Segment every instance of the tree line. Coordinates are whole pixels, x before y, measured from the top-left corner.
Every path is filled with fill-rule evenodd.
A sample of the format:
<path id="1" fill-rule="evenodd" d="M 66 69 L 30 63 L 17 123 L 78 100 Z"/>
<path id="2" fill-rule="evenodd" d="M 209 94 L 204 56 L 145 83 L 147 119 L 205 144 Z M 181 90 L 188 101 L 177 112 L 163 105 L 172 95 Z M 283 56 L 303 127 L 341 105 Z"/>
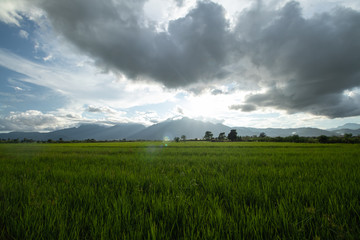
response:
<path id="1" fill-rule="evenodd" d="M 342 136 L 329 136 L 323 135 L 316 137 L 305 137 L 297 135 L 293 135 L 285 137 L 270 137 L 265 134 L 267 133 L 262 132 L 258 135 L 248 136 L 239 136 L 234 128 L 226 136 L 226 132 L 221 132 L 218 137 L 214 137 L 213 133 L 210 131 L 206 131 L 203 140 L 208 141 L 236 141 L 241 142 L 239 141 L 250 142 L 285 142 L 308 143 L 360 143 L 360 135 L 354 136 L 351 134 L 345 134 Z"/>
<path id="2" fill-rule="evenodd" d="M 191 139 L 191 141 L 197 140 L 208 141 L 215 141 L 222 142 L 226 141 L 239 142 L 285 142 L 308 143 L 360 143 L 360 135 L 354 136 L 351 134 L 345 134 L 342 136 L 329 136 L 323 135 L 316 137 L 305 137 L 297 135 L 293 135 L 285 137 L 270 137 L 266 135 L 266 133 L 262 132 L 258 135 L 248 136 L 239 136 L 234 128 L 226 136 L 226 132 L 221 132 L 216 138 L 211 131 L 206 131 L 202 139 Z M 99 142 L 125 142 L 129 140 L 124 139 L 120 140 L 100 141 L 93 139 L 80 140 L 76 140 L 66 141 L 61 138 L 57 140 L 48 139 L 40 141 L 26 138 L 22 139 L 16 138 L 18 139 L 0 139 L 0 143 L 62 143 Z M 185 134 L 180 137 L 176 137 L 172 140 L 176 142 L 184 141 L 188 141 L 188 140 Z"/>

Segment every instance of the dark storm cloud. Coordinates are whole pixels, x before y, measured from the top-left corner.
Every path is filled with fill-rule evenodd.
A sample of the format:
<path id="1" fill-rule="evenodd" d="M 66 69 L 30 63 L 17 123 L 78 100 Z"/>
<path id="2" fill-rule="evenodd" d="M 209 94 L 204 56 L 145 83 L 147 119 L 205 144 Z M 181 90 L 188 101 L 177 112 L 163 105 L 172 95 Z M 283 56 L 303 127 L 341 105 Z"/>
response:
<path id="1" fill-rule="evenodd" d="M 225 93 L 221 90 L 219 89 L 215 89 L 211 91 L 211 94 L 214 95 L 220 95 Z"/>
<path id="2" fill-rule="evenodd" d="M 251 104 L 245 104 L 243 105 L 239 104 L 237 105 L 233 105 L 229 106 L 229 109 L 232 110 L 240 110 L 244 112 L 251 112 L 256 110 L 256 106 Z"/>
<path id="3" fill-rule="evenodd" d="M 284 109 L 291 113 L 300 111 L 332 117 L 354 116 L 360 114 L 360 107 L 359 95 L 350 96 L 344 95 L 344 91 L 360 87 L 360 13 L 351 9 L 339 8 L 330 13 L 319 14 L 309 19 L 305 19 L 302 15 L 300 5 L 295 2 L 288 2 L 280 11 L 266 12 L 261 9 L 256 12 L 243 14 L 239 20 L 237 33 L 242 42 L 242 49 L 257 67 L 266 70 L 271 76 L 262 82 L 270 89 L 265 93 L 248 96 L 246 103 L 262 106 L 269 106 Z M 257 29 L 250 28 L 245 22 L 252 22 L 258 25 Z"/>
<path id="4" fill-rule="evenodd" d="M 88 112 L 97 113 L 102 113 L 103 112 L 102 109 L 92 106 L 89 106 L 87 109 Z"/>
<path id="5" fill-rule="evenodd" d="M 91 105 L 87 107 L 86 111 L 92 113 L 102 113 L 113 114 L 117 113 L 116 111 L 108 107 L 104 106 L 93 106 Z"/>
<path id="6" fill-rule="evenodd" d="M 275 11 L 259 1 L 251 8 L 240 13 L 235 29 L 229 29 L 229 23 L 225 16 L 225 10 L 219 5 L 210 1 L 201 1 L 183 17 L 169 22 L 167 32 L 158 32 L 154 23 L 146 19 L 143 10 L 145 0 L 130 1 L 120 0 L 116 1 L 80 0 L 33 0 L 46 12 L 55 29 L 80 49 L 97 60 L 98 64 L 109 70 L 123 73 L 132 79 L 151 79 L 171 88 L 193 87 L 199 84 L 206 87 L 206 83 L 212 83 L 224 79 L 230 79 L 245 87 L 249 81 L 256 81 L 255 85 L 265 87 L 268 91 L 258 94 L 248 96 L 245 103 L 237 109 L 244 111 L 250 111 L 260 107 L 273 107 L 291 112 L 305 112 L 332 117 L 354 116 L 360 114 L 358 93 L 343 95 L 344 91 L 360 88 L 360 13 L 354 10 L 340 7 L 331 12 L 314 15 L 310 18 L 303 18 L 300 5 L 296 2 L 290 2 Z M 256 80 L 245 79 L 245 72 L 248 76 L 252 70 L 256 75 Z"/>
<path id="7" fill-rule="evenodd" d="M 221 68 L 227 63 L 227 56 L 229 45 L 231 39 L 227 20 L 225 16 L 225 10 L 220 5 L 210 2 L 201 2 L 184 17 L 169 22 L 167 32 L 157 32 L 153 23 L 146 20 L 143 11 L 144 1 L 109 1 L 87 0 L 49 0 L 40 2 L 40 6 L 46 11 L 55 29 L 61 33 L 74 44 L 97 60 L 99 64 L 110 70 L 120 71 L 133 79 L 151 78 L 162 83 L 168 87 L 179 87 L 186 86 L 192 83 L 224 78 L 228 73 Z"/>

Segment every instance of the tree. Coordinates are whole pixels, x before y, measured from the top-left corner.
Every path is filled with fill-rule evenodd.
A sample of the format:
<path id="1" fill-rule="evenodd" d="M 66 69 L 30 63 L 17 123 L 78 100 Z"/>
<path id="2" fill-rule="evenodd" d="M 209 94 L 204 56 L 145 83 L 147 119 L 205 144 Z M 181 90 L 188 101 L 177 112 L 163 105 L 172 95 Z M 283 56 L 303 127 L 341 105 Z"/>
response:
<path id="1" fill-rule="evenodd" d="M 352 139 L 352 133 L 346 133 L 345 132 L 344 137 L 346 143 L 351 143 L 352 141 L 351 137 Z"/>
<path id="2" fill-rule="evenodd" d="M 180 140 L 180 138 L 179 137 L 175 137 L 174 140 L 175 142 L 179 142 Z"/>
<path id="3" fill-rule="evenodd" d="M 346 138 L 350 138 L 354 135 L 351 133 L 345 133 L 344 136 Z"/>
<path id="4" fill-rule="evenodd" d="M 184 135 L 182 135 L 181 138 L 182 141 L 186 141 L 186 136 Z"/>
<path id="5" fill-rule="evenodd" d="M 236 129 L 233 129 L 233 131 L 232 129 L 228 135 L 228 139 L 232 141 L 236 141 L 237 139 L 237 134 Z"/>
<path id="6" fill-rule="evenodd" d="M 265 138 L 266 137 L 266 133 L 265 132 L 261 132 L 259 135 L 260 138 Z"/>
<path id="7" fill-rule="evenodd" d="M 225 136 L 226 138 L 225 133 L 226 132 L 223 132 L 219 134 L 218 139 L 218 140 L 222 141 L 225 140 Z"/>
<path id="8" fill-rule="evenodd" d="M 299 135 L 295 134 L 291 136 L 291 141 L 294 142 L 300 142 L 300 138 Z"/>
<path id="9" fill-rule="evenodd" d="M 212 132 L 210 131 L 206 131 L 205 134 L 204 139 L 208 141 L 211 140 L 212 140 L 213 136 Z"/>
<path id="10" fill-rule="evenodd" d="M 328 143 L 329 139 L 329 137 L 325 135 L 322 135 L 318 137 L 318 141 L 321 143 Z"/>

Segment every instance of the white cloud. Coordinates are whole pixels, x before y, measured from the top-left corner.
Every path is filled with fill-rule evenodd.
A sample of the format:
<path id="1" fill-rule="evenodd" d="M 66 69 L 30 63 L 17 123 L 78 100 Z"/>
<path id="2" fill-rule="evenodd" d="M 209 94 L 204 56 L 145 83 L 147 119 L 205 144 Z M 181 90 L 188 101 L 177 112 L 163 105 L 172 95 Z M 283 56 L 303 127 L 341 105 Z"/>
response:
<path id="1" fill-rule="evenodd" d="M 164 119 L 156 115 L 156 112 L 151 112 L 134 114 L 132 109 L 129 113 L 127 109 L 154 104 L 158 104 L 175 101 L 176 90 L 167 90 L 157 84 L 148 84 L 145 82 L 133 82 L 110 73 L 100 73 L 99 70 L 88 61 L 82 61 L 83 65 L 81 68 L 71 66 L 65 67 L 62 62 L 54 62 L 50 65 L 40 64 L 32 62 L 28 60 L 3 49 L 0 49 L 0 65 L 17 72 L 26 75 L 17 79 L 18 84 L 22 81 L 45 87 L 53 90 L 66 97 L 67 101 L 64 106 L 59 109 L 48 112 L 51 116 L 54 116 L 60 122 L 53 125 L 53 129 L 58 128 L 74 126 L 80 123 L 98 123 L 111 125 L 119 123 L 130 122 L 135 122 L 150 125 Z M 6 122 L 7 130 L 48 130 L 51 126 L 42 125 L 34 126 L 32 129 L 30 125 L 22 124 L 10 124 L 9 120 L 16 118 L 2 117 L 0 120 Z M 66 64 L 76 63 L 80 60 L 75 58 L 70 61 Z"/>
<path id="2" fill-rule="evenodd" d="M 28 19 L 40 22 L 42 18 L 44 13 L 41 9 L 37 8 L 32 5 L 33 1 L 29 0 L 1 0 L 0 3 L 0 21 L 1 21 L 7 24 L 11 24 L 20 27 L 21 23 L 24 19 L 24 17 L 28 18 Z"/>
<path id="3" fill-rule="evenodd" d="M 19 32 L 19 35 L 21 38 L 28 39 L 29 35 L 30 34 L 26 31 L 21 29 Z"/>
<path id="4" fill-rule="evenodd" d="M 155 111 L 149 110 L 151 111 L 136 111 L 134 116 L 130 118 L 134 121 L 138 123 L 140 123 L 147 126 L 155 124 L 162 121 L 166 120 L 166 118 L 159 116 L 157 112 Z"/>
<path id="5" fill-rule="evenodd" d="M 43 58 L 43 59 L 45 62 L 49 61 L 53 59 L 53 57 L 50 53 L 49 55 Z"/>
<path id="6" fill-rule="evenodd" d="M 35 131 L 52 130 L 64 127 L 66 124 L 58 118 L 51 114 L 45 114 L 39 111 L 35 110 L 29 110 L 25 112 L 12 112 L 7 116 L 0 119 L 0 129 L 3 131 L 10 131 L 8 130 L 15 131 Z"/>
<path id="7" fill-rule="evenodd" d="M 17 26 L 20 26 L 20 22 L 22 19 L 22 17 L 19 13 L 19 11 L 25 8 L 25 5 L 23 1 L 15 0 L 4 0 L 0 1 L 0 20 L 8 24 L 13 24 Z"/>
<path id="8" fill-rule="evenodd" d="M 30 61 L 1 48 L 0 50 L 0 65 L 9 69 L 28 76 L 20 80 L 46 87 L 61 93 L 67 97 L 83 104 L 96 104 L 100 103 L 118 108 L 127 108 L 147 104 L 152 104 L 170 101 L 174 96 L 175 90 L 170 91 L 166 90 L 157 84 L 135 83 L 125 79 L 118 80 L 116 75 L 110 73 L 104 74 L 100 73 L 95 67 L 88 64 L 80 70 L 76 69 L 66 68 L 66 66 L 58 66 L 54 65 L 50 66 L 38 64 Z"/>
<path id="9" fill-rule="evenodd" d="M 14 87 L 13 86 L 14 90 L 19 91 L 24 91 L 24 89 L 20 87 L 16 87 L 18 86 Z"/>

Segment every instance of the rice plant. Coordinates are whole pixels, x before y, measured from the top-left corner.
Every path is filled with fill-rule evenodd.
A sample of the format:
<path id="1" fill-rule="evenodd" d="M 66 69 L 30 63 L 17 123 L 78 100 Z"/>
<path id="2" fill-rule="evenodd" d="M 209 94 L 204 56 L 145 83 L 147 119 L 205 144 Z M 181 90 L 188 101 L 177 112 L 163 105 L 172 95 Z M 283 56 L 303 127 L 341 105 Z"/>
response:
<path id="1" fill-rule="evenodd" d="M 117 143 L 25 144 L 0 144 L 0 239 L 357 239 L 360 234 L 360 145 L 340 144 L 246 143 L 177 142 L 124 142 Z"/>

